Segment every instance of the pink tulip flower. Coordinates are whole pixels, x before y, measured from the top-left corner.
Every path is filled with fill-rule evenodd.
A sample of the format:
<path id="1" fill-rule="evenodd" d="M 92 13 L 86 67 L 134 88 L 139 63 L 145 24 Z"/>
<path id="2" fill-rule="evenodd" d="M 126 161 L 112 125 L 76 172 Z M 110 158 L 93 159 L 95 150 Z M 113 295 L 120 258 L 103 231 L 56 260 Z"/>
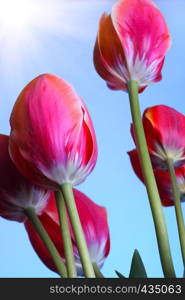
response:
<path id="1" fill-rule="evenodd" d="M 10 147 L 10 154 L 15 164 L 22 174 L 34 182 L 42 186 L 56 190 L 59 186 L 66 182 L 75 185 L 79 184 L 84 181 L 93 169 L 96 163 L 97 157 L 97 146 L 95 134 L 92 122 L 89 114 L 85 105 L 72 86 L 59 77 L 49 74 L 43 74 L 31 81 L 23 90 L 20 94 L 14 106 L 10 121 L 11 126 Z"/>
<path id="2" fill-rule="evenodd" d="M 161 70 L 164 62 L 165 56 L 171 44 L 171 39 L 167 25 L 160 11 L 151 0 L 119 0 L 113 7 L 110 15 L 104 14 L 101 18 L 96 42 L 94 52 L 94 61 L 95 67 L 100 76 L 105 80 L 109 88 L 116 90 L 128 90 L 127 85 L 128 81 L 133 80 L 138 82 L 139 92 L 143 91 L 145 87 L 151 83 L 156 82 L 161 80 Z"/>

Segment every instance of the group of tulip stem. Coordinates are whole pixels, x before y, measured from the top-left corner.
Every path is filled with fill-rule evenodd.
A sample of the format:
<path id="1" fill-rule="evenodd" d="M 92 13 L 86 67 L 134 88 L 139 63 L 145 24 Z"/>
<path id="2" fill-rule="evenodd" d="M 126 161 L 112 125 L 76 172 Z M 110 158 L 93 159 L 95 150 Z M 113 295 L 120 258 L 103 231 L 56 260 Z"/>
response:
<path id="1" fill-rule="evenodd" d="M 130 105 L 132 116 L 137 148 L 144 179 L 147 191 L 153 218 L 156 232 L 161 263 L 163 270 L 164 276 L 168 278 L 176 277 L 172 259 L 171 254 L 167 230 L 164 217 L 159 194 L 150 158 L 141 117 L 138 95 L 138 85 L 136 81 L 130 81 L 128 84 L 129 93 Z M 184 267 L 185 267 L 185 227 L 181 205 L 180 196 L 175 173 L 173 160 L 169 157 L 166 161 L 171 182 L 174 202 L 179 236 Z"/>
<path id="2" fill-rule="evenodd" d="M 58 187 L 60 188 L 55 193 L 56 203 L 60 222 L 61 234 L 63 242 L 66 265 L 65 265 L 60 256 L 56 248 L 43 226 L 35 212 L 34 208 L 30 207 L 25 209 L 25 213 L 29 219 L 45 245 L 48 251 L 52 257 L 57 269 L 59 274 L 63 277 L 75 278 L 77 275 L 76 269 L 71 238 L 67 216 L 67 210 L 69 215 L 75 237 L 77 246 L 81 261 L 85 277 L 90 278 L 103 278 L 104 276 L 100 271 L 96 263 L 91 262 L 83 231 L 78 213 L 75 202 L 71 184 L 66 183 Z"/>
<path id="3" fill-rule="evenodd" d="M 91 262 L 88 250 L 75 203 L 73 194 L 72 187 L 68 182 L 59 187 L 55 194 L 61 230 L 61 234 L 64 246 L 64 251 L 66 263 L 65 265 L 49 236 L 44 229 L 33 208 L 27 208 L 25 212 L 27 216 L 31 221 L 34 227 L 39 234 L 53 259 L 54 262 L 59 273 L 62 277 L 68 277 L 72 278 L 77 277 L 72 244 L 67 215 L 68 212 L 75 238 L 82 265 L 84 272 L 84 276 L 88 278 L 102 278 L 104 277 L 98 268 L 96 264 Z M 163 272 L 165 277 L 176 277 L 170 250 L 170 248 L 166 226 L 158 190 L 155 179 L 149 154 L 141 117 L 138 95 L 138 83 L 132 80 L 128 82 L 128 87 L 131 111 L 138 152 L 150 204 L 156 232 L 160 256 Z M 170 157 L 166 162 L 168 166 L 169 175 L 170 175 L 174 200 L 178 228 L 184 266 L 185 264 L 185 229 L 182 211 L 181 207 L 179 190 L 177 185 L 173 162 Z"/>

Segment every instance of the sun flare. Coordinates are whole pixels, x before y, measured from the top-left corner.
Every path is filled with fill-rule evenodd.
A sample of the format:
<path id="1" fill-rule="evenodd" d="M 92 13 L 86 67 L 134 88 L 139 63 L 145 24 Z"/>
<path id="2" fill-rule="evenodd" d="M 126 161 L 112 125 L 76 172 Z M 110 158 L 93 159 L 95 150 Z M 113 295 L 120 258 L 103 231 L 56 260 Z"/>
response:
<path id="1" fill-rule="evenodd" d="M 12 70 L 16 69 L 17 74 L 21 70 L 27 61 L 31 61 L 42 52 L 42 57 L 43 55 L 45 46 L 44 41 L 48 36 L 57 35 L 62 36 L 66 34 L 72 34 L 73 28 L 70 24 L 69 20 L 65 17 L 71 13 L 70 7 L 76 1 L 70 0 L 5 0 L 0 0 L 0 65 L 6 74 L 12 73 Z"/>
<path id="2" fill-rule="evenodd" d="M 35 2 L 27 0 L 9 0 L 3 1 L 5 0 L 1 1 L 0 2 L 0 21 L 1 31 L 8 33 L 9 30 L 11 30 L 16 34 L 24 31 L 28 25 L 34 22 L 38 13 L 38 9 L 39 7 Z"/>
<path id="3" fill-rule="evenodd" d="M 91 5 L 89 5 L 89 0 L 8 0 L 0 0 L 0 68 L 3 73 L 8 75 L 13 74 L 16 69 L 16 74 L 21 73 L 27 65 L 28 61 L 33 65 L 33 62 L 39 63 L 40 61 L 44 59 L 45 49 L 50 49 L 50 39 L 54 36 L 56 36 L 62 40 L 67 36 L 77 39 L 88 39 L 89 35 L 89 22 L 93 23 L 94 20 L 89 20 L 93 10 L 94 12 L 100 5 L 99 0 L 92 0 Z M 61 56 L 66 43 L 61 43 Z M 104 7 L 107 0 L 101 0 L 102 7 Z"/>

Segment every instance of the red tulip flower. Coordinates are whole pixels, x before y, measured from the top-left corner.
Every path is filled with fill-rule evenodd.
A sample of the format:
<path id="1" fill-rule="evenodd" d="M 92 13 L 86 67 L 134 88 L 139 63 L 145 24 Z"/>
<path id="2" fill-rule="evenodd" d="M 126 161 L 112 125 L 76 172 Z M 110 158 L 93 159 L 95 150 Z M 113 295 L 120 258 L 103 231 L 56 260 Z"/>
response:
<path id="1" fill-rule="evenodd" d="M 179 112 L 172 108 L 164 105 L 158 105 L 146 109 L 143 115 L 143 124 L 148 148 L 154 169 L 167 169 L 166 163 L 167 159 L 172 159 L 175 167 L 182 166 L 185 162 L 185 116 Z M 134 133 L 133 126 L 131 126 L 131 131 L 134 139 Z"/>
<path id="2" fill-rule="evenodd" d="M 10 153 L 13 160 L 20 172 L 34 182 L 47 188 L 56 189 L 62 184 L 66 182 L 76 185 L 84 181 L 96 164 L 97 156 L 97 147 L 95 134 L 92 122 L 86 107 L 81 99 L 70 85 L 59 77 L 49 74 L 43 74 L 31 81 L 23 90 L 19 96 L 14 106 L 10 121 L 11 126 L 10 147 Z"/>
<path id="3" fill-rule="evenodd" d="M 159 192 L 161 200 L 163 206 L 173 206 L 174 204 L 173 194 L 172 187 L 169 174 L 166 170 L 156 169 L 154 172 L 155 177 Z M 180 194 L 180 198 L 181 202 L 185 202 L 185 165 L 184 165 L 179 168 L 175 169 L 177 184 Z M 143 177 L 139 159 L 138 153 L 136 149 L 133 150 L 129 152 L 128 152 L 133 169 L 138 178 L 144 183 L 144 179 Z"/>
<path id="4" fill-rule="evenodd" d="M 94 51 L 94 61 L 95 67 L 100 76 L 106 81 L 109 88 L 117 90 L 127 90 L 127 85 L 128 81 L 133 80 L 138 82 L 139 89 L 140 93 L 148 84 L 161 80 L 161 70 L 164 62 L 165 56 L 171 44 L 171 40 L 168 28 L 163 16 L 159 10 L 151 0 L 120 0 L 113 6 L 111 15 L 103 14 L 103 15 L 100 21 L 98 33 Z"/>
<path id="5" fill-rule="evenodd" d="M 51 193 L 35 185 L 30 182 L 20 174 L 11 160 L 9 154 L 8 149 L 9 141 L 9 137 L 5 135 L 0 135 L 0 216 L 13 221 L 24 222 L 26 218 L 24 210 L 29 207 L 33 207 L 38 215 L 42 213 L 43 210 L 47 204 L 50 194 Z"/>
<path id="6" fill-rule="evenodd" d="M 97 205 L 85 195 L 81 192 L 75 189 L 73 189 L 75 200 L 77 207 L 80 219 L 87 243 L 91 260 L 92 262 L 96 262 L 100 269 L 109 253 L 110 247 L 110 243 L 109 230 L 107 220 L 107 216 L 106 209 L 102 207 Z M 42 215 L 39 217 L 42 224 L 52 240 L 60 254 L 64 260 L 64 253 L 63 246 L 61 240 L 61 235 L 59 222 L 54 195 L 53 198 L 51 197 L 49 202 Z M 25 224 L 26 229 L 33 247 L 40 258 L 44 263 L 47 267 L 56 272 L 57 272 L 56 268 L 44 245 L 40 239 L 38 235 L 34 230 L 29 220 Z M 70 227 L 76 266 L 78 275 L 83 275 L 83 270 L 81 264 L 80 259 L 71 227 Z"/>

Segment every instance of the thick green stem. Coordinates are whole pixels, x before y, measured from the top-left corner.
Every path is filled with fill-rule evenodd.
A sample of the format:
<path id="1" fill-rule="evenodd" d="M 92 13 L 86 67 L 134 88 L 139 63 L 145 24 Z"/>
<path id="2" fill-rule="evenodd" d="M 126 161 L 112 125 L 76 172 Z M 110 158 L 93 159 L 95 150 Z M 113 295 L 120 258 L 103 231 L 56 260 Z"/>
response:
<path id="1" fill-rule="evenodd" d="M 99 268 L 95 262 L 91 263 L 93 264 L 94 271 L 96 276 L 96 278 L 104 278 L 104 276 L 101 272 Z"/>
<path id="2" fill-rule="evenodd" d="M 185 265 L 185 227 L 183 215 L 181 206 L 180 197 L 180 192 L 178 187 L 177 182 L 176 176 L 172 159 L 167 159 L 166 161 L 168 168 L 169 173 L 171 181 L 172 188 L 174 201 L 175 206 L 175 210 L 177 222 L 178 229 L 180 242 L 181 247 L 181 251 L 184 265 Z"/>
<path id="3" fill-rule="evenodd" d="M 79 254 L 84 272 L 84 275 L 88 278 L 95 278 L 95 275 L 93 267 L 90 258 L 85 238 L 81 224 L 76 205 L 71 184 L 67 183 L 65 183 L 61 185 L 61 190 L 63 194 L 65 201 L 70 220 L 74 234 Z"/>
<path id="4" fill-rule="evenodd" d="M 64 199 L 61 191 L 60 191 L 55 192 L 55 193 L 57 208 L 60 222 L 61 234 L 62 239 L 64 248 L 64 252 L 66 261 L 66 265 L 67 269 L 68 277 L 72 278 L 76 278 L 77 276 L 77 274 L 75 264 L 74 256 L 71 238 L 67 216 L 67 213 Z"/>
<path id="5" fill-rule="evenodd" d="M 41 239 L 45 245 L 53 260 L 58 271 L 58 272 L 61 276 L 66 278 L 67 277 L 67 273 L 65 265 L 62 259 L 55 246 L 50 238 L 48 234 L 45 230 L 41 222 L 35 212 L 35 210 L 33 207 L 29 207 L 25 209 L 25 214 L 31 222 L 36 231 L 39 235 Z"/>
<path id="6" fill-rule="evenodd" d="M 175 272 L 171 255 L 170 247 L 169 243 L 167 230 L 164 216 L 158 191 L 152 167 L 145 136 L 141 116 L 138 95 L 138 85 L 136 81 L 130 81 L 128 83 L 130 104 L 136 140 L 137 147 L 143 174 L 147 191 L 151 209 L 155 228 L 161 262 L 162 267 L 163 271 L 165 277 L 175 277 Z"/>

